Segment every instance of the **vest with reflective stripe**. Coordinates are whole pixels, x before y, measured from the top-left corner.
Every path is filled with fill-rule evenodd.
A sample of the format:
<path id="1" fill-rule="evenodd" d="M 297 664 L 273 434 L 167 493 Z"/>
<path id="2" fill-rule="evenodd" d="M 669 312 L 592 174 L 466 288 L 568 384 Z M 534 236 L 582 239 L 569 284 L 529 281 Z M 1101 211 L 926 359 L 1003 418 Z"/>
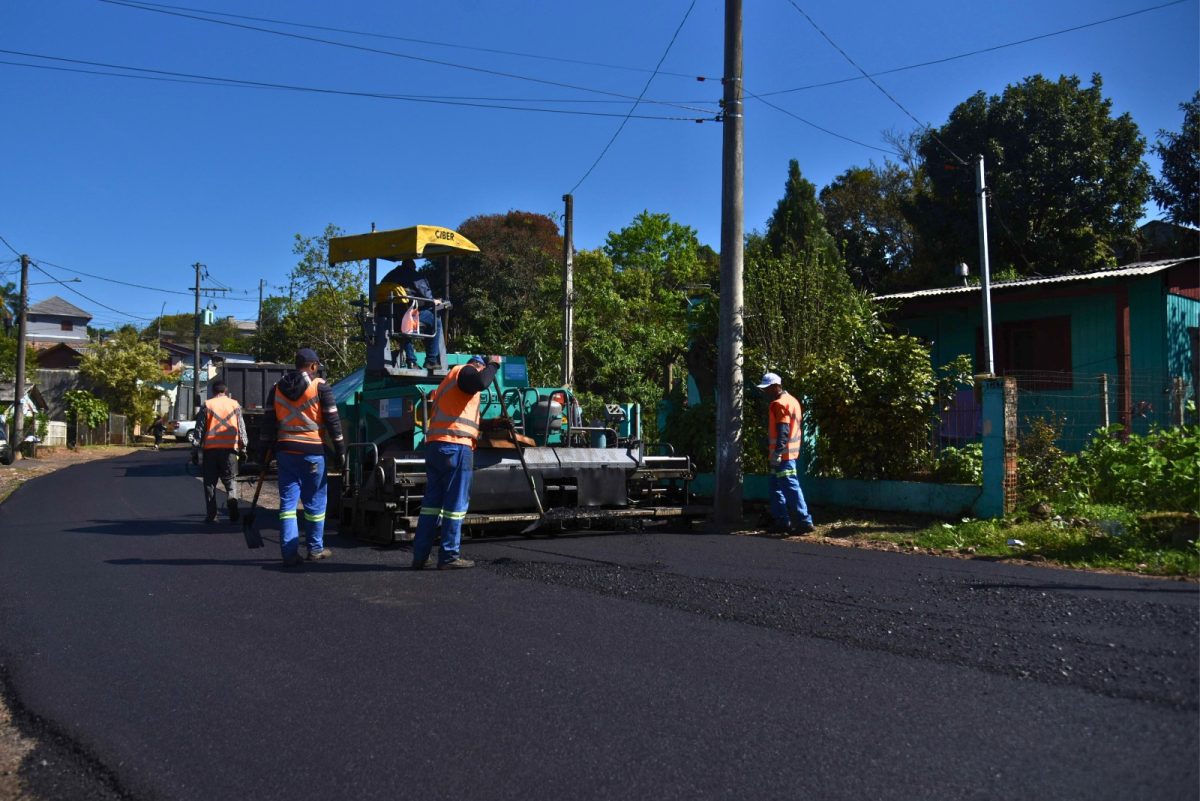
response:
<path id="1" fill-rule="evenodd" d="M 240 406 L 236 400 L 224 395 L 219 395 L 205 402 L 205 431 L 203 445 L 204 450 L 219 449 L 234 449 L 238 446 L 239 430 L 237 416 Z"/>
<path id="2" fill-rule="evenodd" d="M 321 429 L 324 418 L 319 403 L 319 387 L 323 380 L 317 378 L 312 380 L 302 395 L 295 402 L 288 398 L 276 387 L 274 398 L 274 407 L 278 429 L 278 449 L 285 450 L 288 443 L 322 446 Z"/>
<path id="3" fill-rule="evenodd" d="M 426 435 L 426 440 L 467 445 L 474 448 L 479 434 L 480 414 L 480 401 L 478 393 L 468 394 L 457 387 L 457 377 L 465 365 L 457 365 L 451 369 L 447 376 L 430 396 L 430 409 Z"/>
<path id="4" fill-rule="evenodd" d="M 789 427 L 789 439 L 782 455 L 782 460 L 794 460 L 799 458 L 802 438 L 802 408 L 799 400 L 785 391 L 781 396 L 770 404 L 769 411 L 769 424 L 770 452 L 774 455 L 778 436 L 778 425 L 785 422 Z"/>

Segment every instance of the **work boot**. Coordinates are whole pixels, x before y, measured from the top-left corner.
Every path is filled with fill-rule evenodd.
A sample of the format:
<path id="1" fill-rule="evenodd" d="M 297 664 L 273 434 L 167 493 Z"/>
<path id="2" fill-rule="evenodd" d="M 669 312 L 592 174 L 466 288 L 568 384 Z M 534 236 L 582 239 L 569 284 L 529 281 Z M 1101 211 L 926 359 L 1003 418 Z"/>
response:
<path id="1" fill-rule="evenodd" d="M 438 563 L 438 570 L 446 570 L 467 569 L 475 567 L 475 562 L 471 560 L 460 558 L 444 563 Z"/>
<path id="2" fill-rule="evenodd" d="M 310 561 L 317 561 L 331 558 L 335 554 L 331 548 L 323 548 L 322 550 L 313 552 L 314 551 L 309 551 L 307 558 Z"/>
<path id="3" fill-rule="evenodd" d="M 815 526 L 810 523 L 802 523 L 795 526 L 791 530 L 791 534 L 802 536 L 810 534 L 815 531 Z"/>
<path id="4" fill-rule="evenodd" d="M 783 523 L 773 522 L 766 529 L 768 534 L 785 534 L 792 533 L 788 525 Z"/>
<path id="5" fill-rule="evenodd" d="M 426 360 L 424 364 L 424 369 L 429 370 L 438 370 L 442 369 L 442 364 L 440 360 Z"/>
<path id="6" fill-rule="evenodd" d="M 283 559 L 283 566 L 287 568 L 301 566 L 304 562 L 303 558 L 298 554 L 294 554 Z"/>
<path id="7" fill-rule="evenodd" d="M 419 366 L 417 361 L 413 360 L 406 360 L 406 369 L 418 369 Z"/>
<path id="8" fill-rule="evenodd" d="M 423 570 L 426 564 L 426 560 L 414 560 L 411 565 L 411 569 L 415 571 Z"/>
<path id="9" fill-rule="evenodd" d="M 227 500 L 227 508 L 230 521 L 235 522 L 239 520 L 240 512 L 238 502 L 236 499 L 231 498 Z"/>

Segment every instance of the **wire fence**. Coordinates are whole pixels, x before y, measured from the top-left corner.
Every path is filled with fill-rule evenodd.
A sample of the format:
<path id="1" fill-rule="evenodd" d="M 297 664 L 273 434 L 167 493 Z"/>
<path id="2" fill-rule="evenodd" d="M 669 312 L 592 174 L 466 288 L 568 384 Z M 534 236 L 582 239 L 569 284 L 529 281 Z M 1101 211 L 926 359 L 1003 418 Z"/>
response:
<path id="1" fill-rule="evenodd" d="M 1007 374 L 1016 379 L 1018 436 L 1027 435 L 1036 421 L 1048 422 L 1059 434 L 1056 444 L 1065 451 L 1077 452 L 1083 449 L 1098 430 L 1120 423 L 1130 433 L 1145 434 L 1149 431 L 1196 423 L 1196 388 L 1188 377 L 1148 371 L 1124 374 L 1058 371 L 1015 371 Z M 936 452 L 948 446 L 958 447 L 981 440 L 981 414 L 979 397 L 975 389 L 963 389 L 947 400 L 937 418 L 933 447 Z"/>

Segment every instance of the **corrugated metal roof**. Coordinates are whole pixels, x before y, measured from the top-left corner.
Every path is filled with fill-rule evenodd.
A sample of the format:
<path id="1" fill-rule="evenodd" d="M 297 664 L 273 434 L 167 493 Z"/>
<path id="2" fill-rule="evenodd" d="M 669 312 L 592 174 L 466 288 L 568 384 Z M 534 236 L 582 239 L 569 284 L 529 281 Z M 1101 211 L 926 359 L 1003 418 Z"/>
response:
<path id="1" fill-rule="evenodd" d="M 1153 261 L 1135 263 L 1115 268 L 1085 273 L 994 282 L 990 285 L 993 292 L 1007 289 L 1057 283 L 1084 281 L 1145 275 L 1153 274 L 1196 259 L 1176 259 Z M 875 300 L 897 300 L 976 293 L 981 291 L 980 284 L 966 287 L 948 287 L 887 295 L 877 296 Z"/>

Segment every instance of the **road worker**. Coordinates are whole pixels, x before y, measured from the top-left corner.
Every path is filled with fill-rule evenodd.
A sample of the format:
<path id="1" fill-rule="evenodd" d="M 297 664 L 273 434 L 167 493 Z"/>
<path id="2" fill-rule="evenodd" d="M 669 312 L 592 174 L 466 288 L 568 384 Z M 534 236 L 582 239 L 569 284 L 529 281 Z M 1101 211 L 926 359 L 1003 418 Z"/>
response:
<path id="1" fill-rule="evenodd" d="M 453 367 L 432 394 L 428 412 L 425 459 L 427 482 L 414 539 L 412 568 L 417 571 L 424 567 L 435 543 L 440 545 L 437 563 L 438 569 L 473 568 L 474 562 L 460 557 L 461 527 L 468 508 L 475 446 L 480 432 L 481 414 L 479 393 L 492 384 L 499 364 L 495 357 L 489 364 L 483 356 L 472 356 L 468 363 Z"/>
<path id="2" fill-rule="evenodd" d="M 428 279 L 420 277 L 414 261 L 409 258 L 387 273 L 381 280 L 376 290 L 375 302 L 379 304 L 390 303 L 399 318 L 394 324 L 398 323 L 405 355 L 406 365 L 410 370 L 418 367 L 417 356 L 412 340 L 412 334 L 433 332 L 433 337 L 427 340 L 424 368 L 429 369 L 440 369 L 442 329 L 440 316 L 435 312 L 433 304 L 414 301 L 413 298 L 432 299 L 433 295 Z"/>
<path id="3" fill-rule="evenodd" d="M 271 448 L 277 461 L 278 473 L 280 541 L 284 566 L 300 565 L 297 500 L 303 504 L 307 533 L 307 558 L 313 561 L 329 558 L 334 553 L 323 545 L 327 492 L 327 473 L 322 429 L 327 434 L 340 464 L 345 460 L 346 448 L 336 404 L 331 388 L 319 375 L 320 367 L 318 355 L 311 348 L 302 348 L 296 353 L 295 369 L 286 373 L 271 390 L 266 403 L 262 437 L 264 449 Z M 266 457 L 260 461 L 266 466 Z"/>
<path id="4" fill-rule="evenodd" d="M 769 400 L 768 424 L 770 479 L 770 512 L 773 522 L 769 530 L 773 533 L 808 534 L 815 530 L 799 483 L 796 464 L 802 444 L 802 408 L 799 400 L 784 390 L 780 376 L 772 372 L 766 372 L 757 386 Z"/>
<path id="5" fill-rule="evenodd" d="M 238 463 L 237 452 L 244 450 L 248 440 L 240 404 L 228 394 L 227 384 L 216 380 L 210 386 L 210 398 L 201 409 L 196 420 L 197 439 L 202 455 L 202 471 L 207 523 L 216 523 L 217 513 L 216 487 L 219 478 L 228 494 L 227 508 L 230 521 L 238 520 L 238 490 L 236 482 Z"/>

